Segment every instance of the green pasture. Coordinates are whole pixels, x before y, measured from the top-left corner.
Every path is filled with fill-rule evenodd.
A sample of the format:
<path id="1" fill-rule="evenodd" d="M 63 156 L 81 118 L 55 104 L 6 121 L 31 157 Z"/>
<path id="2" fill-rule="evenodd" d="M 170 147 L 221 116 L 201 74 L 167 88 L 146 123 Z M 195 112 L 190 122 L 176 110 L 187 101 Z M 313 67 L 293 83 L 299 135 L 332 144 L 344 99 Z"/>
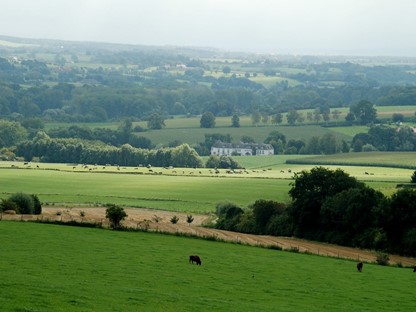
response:
<path id="1" fill-rule="evenodd" d="M 299 86 L 297 85 L 303 84 L 297 80 L 279 76 L 268 76 L 260 75 L 260 74 L 255 77 L 250 77 L 249 79 L 254 82 L 261 84 L 265 87 L 268 88 L 273 86 L 274 85 L 283 81 L 287 81 L 289 86 L 292 87 Z"/>
<path id="2" fill-rule="evenodd" d="M 223 168 L 218 175 L 210 169 L 168 168 L 154 168 L 150 170 L 144 167 L 106 167 L 89 165 L 87 169 L 79 165 L 34 163 L 27 165 L 16 162 L 0 162 L 0 198 L 5 198 L 13 193 L 20 192 L 38 195 L 44 205 L 64 205 L 73 206 L 83 204 L 92 206 L 110 203 L 131 207 L 146 208 L 197 213 L 213 213 L 218 202 L 230 201 L 246 208 L 258 199 L 275 200 L 281 202 L 289 202 L 290 198 L 288 194 L 294 173 L 313 168 L 318 163 L 287 164 L 286 160 L 293 160 L 297 155 L 277 155 L 268 157 L 237 157 L 238 161 L 248 169 L 229 174 Z M 332 169 L 339 168 L 387 195 L 395 193 L 397 184 L 409 182 L 414 170 L 398 168 L 328 164 L 322 166 Z"/>
<path id="3" fill-rule="evenodd" d="M 356 261 L 351 261 L 240 245 L 143 232 L 125 232 L 24 222 L 0 221 L 0 233 L 2 240 L 0 263 L 1 311 L 166 311 L 380 311 L 414 311 L 414 274 L 410 268 L 389 267 L 366 263 L 362 273 L 356 272 Z M 193 254 L 199 255 L 203 261 L 201 266 L 188 264 L 188 257 Z"/>
<path id="4" fill-rule="evenodd" d="M 37 194 L 43 203 L 67 204 L 71 205 L 82 204 L 101 205 L 107 203 L 113 203 L 133 207 L 139 207 L 177 211 L 205 213 L 215 211 L 215 207 L 218 202 L 230 201 L 245 207 L 259 199 L 288 201 L 289 197 L 287 193 L 290 180 L 283 180 L 269 179 L 265 173 L 264 178 L 260 178 L 263 172 L 257 173 L 257 178 L 248 178 L 242 175 L 234 175 L 233 178 L 225 176 L 225 170 L 218 176 L 208 176 L 209 172 L 206 168 L 199 175 L 199 170 L 179 169 L 174 174 L 172 170 L 164 171 L 162 175 L 156 174 L 150 174 L 146 171 L 136 171 L 132 168 L 121 169 L 119 174 L 115 168 L 93 171 L 84 170 L 80 167 L 72 171 L 72 166 L 54 170 L 44 170 L 45 164 L 40 164 L 41 169 L 0 169 L 0 180 L 1 190 L 0 197 L 4 198 L 15 192 Z"/>

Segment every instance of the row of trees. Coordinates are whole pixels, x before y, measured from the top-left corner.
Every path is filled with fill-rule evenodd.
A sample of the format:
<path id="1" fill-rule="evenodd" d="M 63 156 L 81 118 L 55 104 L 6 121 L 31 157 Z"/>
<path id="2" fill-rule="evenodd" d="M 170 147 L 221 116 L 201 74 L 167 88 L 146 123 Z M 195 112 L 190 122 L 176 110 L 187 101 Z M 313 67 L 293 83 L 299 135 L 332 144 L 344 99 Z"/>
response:
<path id="1" fill-rule="evenodd" d="M 248 233 L 264 234 L 282 236 L 292 236 L 353 247 L 368 248 L 397 253 L 410 256 L 416 256 L 416 190 L 409 188 L 400 189 L 390 197 L 386 197 L 382 193 L 367 186 L 339 169 L 333 171 L 319 166 L 309 171 L 304 171 L 295 174 L 295 180 L 289 192 L 292 201 L 288 204 L 264 200 L 258 200 L 246 210 L 231 203 L 219 204 L 216 211 L 218 218 L 216 226 L 218 228 Z"/>
<path id="2" fill-rule="evenodd" d="M 416 151 L 416 134 L 412 128 L 408 127 L 393 128 L 389 126 L 376 125 L 369 128 L 368 133 L 360 133 L 354 136 L 351 146 L 354 152 L 378 151 Z"/>
<path id="3" fill-rule="evenodd" d="M 45 162 L 68 163 L 79 163 L 98 164 L 102 165 L 109 164 L 116 164 L 124 166 L 136 166 L 149 164 L 162 167 L 170 166 L 181 167 L 202 167 L 203 163 L 199 155 L 188 144 L 183 144 L 174 148 L 166 148 L 149 150 L 145 149 L 135 148 L 128 144 L 125 144 L 120 147 L 92 144 L 87 141 L 82 141 L 78 139 L 52 139 L 46 136 L 40 136 L 30 141 L 25 141 L 17 145 L 16 150 L 16 155 L 30 161 L 36 157 Z"/>

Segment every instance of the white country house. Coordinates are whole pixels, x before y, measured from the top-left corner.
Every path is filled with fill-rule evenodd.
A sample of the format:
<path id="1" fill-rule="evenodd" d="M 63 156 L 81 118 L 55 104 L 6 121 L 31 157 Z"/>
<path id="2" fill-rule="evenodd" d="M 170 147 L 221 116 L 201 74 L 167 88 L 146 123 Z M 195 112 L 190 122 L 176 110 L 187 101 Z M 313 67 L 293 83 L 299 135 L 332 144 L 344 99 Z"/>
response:
<path id="1" fill-rule="evenodd" d="M 233 144 L 235 143 L 224 143 L 220 141 L 216 141 L 211 148 L 211 155 L 222 156 L 243 156 L 262 155 L 266 156 L 267 155 L 274 155 L 274 150 L 272 145 L 268 144 L 243 143 Z"/>

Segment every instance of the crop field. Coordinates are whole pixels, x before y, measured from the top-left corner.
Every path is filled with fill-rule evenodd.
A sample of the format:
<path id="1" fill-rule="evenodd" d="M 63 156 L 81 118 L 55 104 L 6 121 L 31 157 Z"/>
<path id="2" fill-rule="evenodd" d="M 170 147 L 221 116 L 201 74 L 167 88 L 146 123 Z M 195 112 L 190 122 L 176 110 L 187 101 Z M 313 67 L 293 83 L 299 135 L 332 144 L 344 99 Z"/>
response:
<path id="1" fill-rule="evenodd" d="M 416 169 L 416 154 L 413 152 L 370 152 L 366 153 L 352 153 L 307 157 L 300 159 L 296 159 L 294 162 L 300 164 L 335 164 L 363 166 L 386 167 L 390 167 Z M 289 161 L 293 162 L 293 160 Z"/>
<path id="2" fill-rule="evenodd" d="M 410 268 L 387 267 L 364 263 L 363 273 L 357 272 L 353 261 L 233 244 L 143 232 L 125 232 L 24 222 L 0 221 L 0 234 L 2 238 L 2 255 L 0 259 L 0 299 L 2 311 L 210 311 L 414 311 L 414 274 Z M 198 254 L 202 260 L 202 266 L 188 264 L 188 259 L 191 254 Z"/>

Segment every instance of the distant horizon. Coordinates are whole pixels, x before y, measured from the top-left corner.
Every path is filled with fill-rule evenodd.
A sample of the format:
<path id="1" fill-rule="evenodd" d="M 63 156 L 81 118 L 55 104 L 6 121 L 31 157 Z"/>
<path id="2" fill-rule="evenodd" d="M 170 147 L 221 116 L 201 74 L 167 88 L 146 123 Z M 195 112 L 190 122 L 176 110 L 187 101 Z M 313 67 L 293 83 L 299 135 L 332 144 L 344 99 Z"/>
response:
<path id="1" fill-rule="evenodd" d="M 210 47 L 226 51 L 266 54 L 291 55 L 327 55 L 416 57 L 416 19 L 416 0 L 313 0 L 202 0 L 65 0 L 54 1 L 50 0 L 2 0 L 2 9 L 0 13 L 0 30 L 10 36 L 26 38 L 53 38 L 57 40 L 155 46 Z"/>
<path id="2" fill-rule="evenodd" d="M 301 57 L 305 57 L 309 56 L 313 57 L 344 58 L 398 58 L 396 59 L 416 58 L 416 55 L 379 55 L 338 53 L 340 54 L 330 53 L 325 54 L 321 53 L 286 53 L 264 52 L 255 52 L 236 50 L 227 50 L 219 47 L 207 46 L 181 45 L 167 44 L 152 45 L 137 43 L 113 42 L 105 41 L 83 40 L 70 40 L 53 38 L 29 37 L 14 36 L 0 33 L 0 42 L 4 37 L 3 41 L 9 41 L 4 39 L 32 40 L 66 42 L 92 44 L 103 44 L 138 47 L 157 48 L 177 48 L 192 49 L 212 51 L 216 51 L 228 54 L 241 54 L 265 56 L 280 56 Z"/>

